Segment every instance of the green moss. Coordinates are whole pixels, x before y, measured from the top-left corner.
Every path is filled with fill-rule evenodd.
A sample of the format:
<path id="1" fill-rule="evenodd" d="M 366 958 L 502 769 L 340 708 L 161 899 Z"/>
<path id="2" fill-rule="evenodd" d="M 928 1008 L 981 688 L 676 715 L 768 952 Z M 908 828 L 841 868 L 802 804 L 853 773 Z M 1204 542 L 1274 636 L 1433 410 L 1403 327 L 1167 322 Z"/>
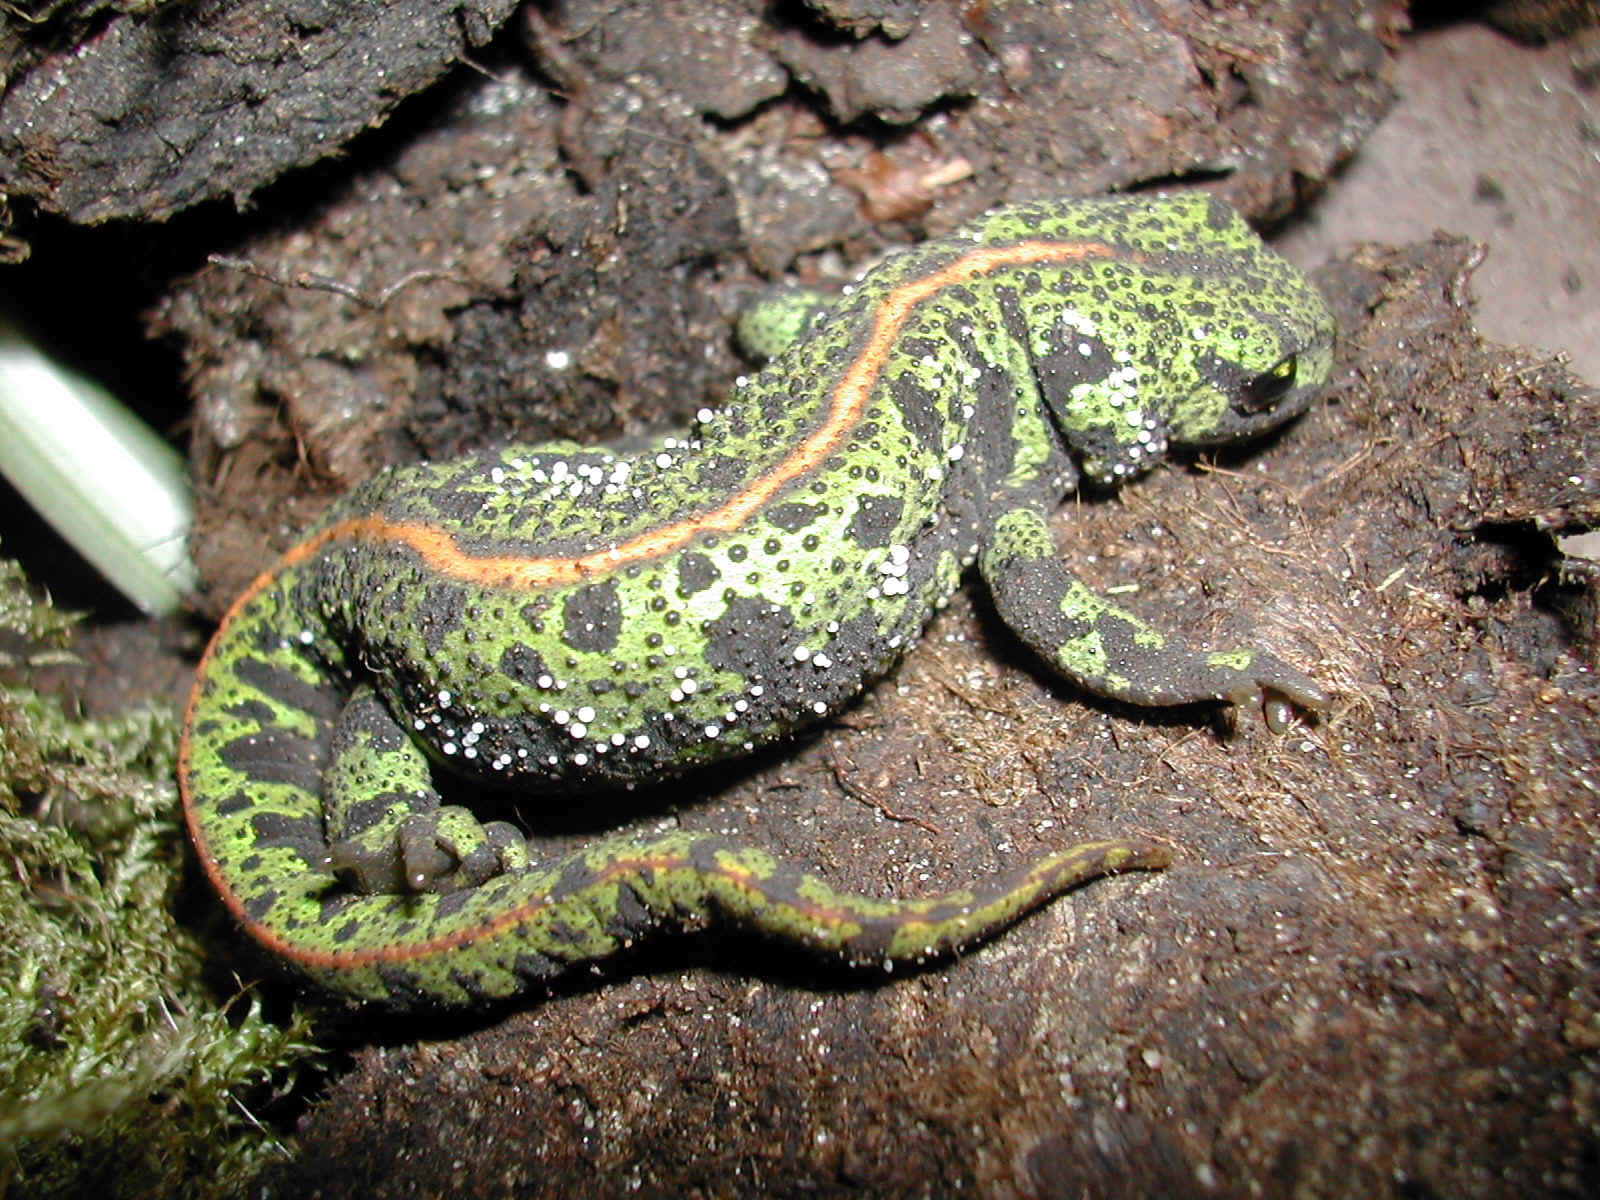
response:
<path id="1" fill-rule="evenodd" d="M 244 994 L 225 1007 L 203 983 L 200 946 L 172 915 L 186 855 L 172 775 L 178 721 L 168 707 L 152 705 L 106 721 L 77 718 L 27 685 L 30 669 L 62 659 L 71 617 L 31 598 L 16 564 L 0 561 L 0 663 L 8 682 L 0 687 L 0 980 L 0 1184 L 0 1194 L 15 1196 L 68 1194 L 208 1196 L 239 1189 L 282 1146 L 256 1116 L 282 1097 L 313 1054 L 303 1018 L 281 1027 L 265 1020 L 255 999 Z"/>

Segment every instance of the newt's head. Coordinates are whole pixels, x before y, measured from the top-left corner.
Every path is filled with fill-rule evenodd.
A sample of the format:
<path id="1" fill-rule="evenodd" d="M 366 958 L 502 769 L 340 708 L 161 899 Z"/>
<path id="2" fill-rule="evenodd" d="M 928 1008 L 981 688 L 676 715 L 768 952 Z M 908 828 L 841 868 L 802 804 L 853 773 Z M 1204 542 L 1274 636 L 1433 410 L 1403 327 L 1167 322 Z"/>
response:
<path id="1" fill-rule="evenodd" d="M 1029 302 L 1034 308 L 1032 354 L 1040 386 L 1087 475 L 1105 483 L 1136 474 L 1160 459 L 1171 447 L 1213 445 L 1253 437 L 1303 413 L 1331 373 L 1335 323 L 1323 298 L 1302 274 L 1264 244 L 1230 206 L 1201 192 L 1173 196 L 1126 198 L 1072 205 L 1053 235 L 1101 243 L 1108 252 L 1079 262 L 1056 288 L 1042 288 Z"/>

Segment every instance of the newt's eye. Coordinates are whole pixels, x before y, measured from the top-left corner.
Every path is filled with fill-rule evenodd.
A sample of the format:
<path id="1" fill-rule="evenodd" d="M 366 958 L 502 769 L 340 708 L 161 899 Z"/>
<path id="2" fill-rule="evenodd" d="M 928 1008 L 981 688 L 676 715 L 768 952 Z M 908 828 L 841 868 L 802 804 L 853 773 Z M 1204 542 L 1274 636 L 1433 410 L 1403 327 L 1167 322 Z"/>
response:
<path id="1" fill-rule="evenodd" d="M 1232 403 L 1236 411 L 1246 416 L 1269 411 L 1293 387 L 1297 373 L 1297 357 L 1291 353 L 1267 370 L 1249 380 L 1238 397 Z"/>

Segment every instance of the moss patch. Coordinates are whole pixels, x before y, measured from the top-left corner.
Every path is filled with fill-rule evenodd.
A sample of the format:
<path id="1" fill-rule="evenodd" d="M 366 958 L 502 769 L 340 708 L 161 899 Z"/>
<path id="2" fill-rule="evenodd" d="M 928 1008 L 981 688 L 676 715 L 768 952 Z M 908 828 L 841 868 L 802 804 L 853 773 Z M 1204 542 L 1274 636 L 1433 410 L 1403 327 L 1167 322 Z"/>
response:
<path id="1" fill-rule="evenodd" d="M 0 1193 L 11 1196 L 71 1194 L 208 1196 L 237 1189 L 283 1147 L 261 1118 L 293 1086 L 297 1067 L 315 1055 L 300 1017 L 281 1027 L 266 1020 L 256 999 L 245 993 L 221 1007 L 201 980 L 202 956 L 194 935 L 175 922 L 172 903 L 183 874 L 184 846 L 172 779 L 178 720 L 166 705 L 144 707 L 106 721 L 76 717 L 28 685 L 31 669 L 61 662 L 72 617 L 31 596 L 19 566 L 0 561 L 0 980 L 0 1179 Z"/>

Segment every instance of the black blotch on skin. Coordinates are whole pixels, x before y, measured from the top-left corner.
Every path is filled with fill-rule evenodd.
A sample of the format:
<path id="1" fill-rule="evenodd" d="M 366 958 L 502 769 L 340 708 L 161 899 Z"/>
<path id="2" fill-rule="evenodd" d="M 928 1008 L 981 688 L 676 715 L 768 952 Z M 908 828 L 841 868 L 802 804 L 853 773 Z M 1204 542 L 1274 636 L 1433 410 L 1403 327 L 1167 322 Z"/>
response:
<path id="1" fill-rule="evenodd" d="M 245 724 L 264 727 L 272 725 L 275 719 L 275 710 L 264 699 L 252 698 L 228 705 L 223 711 L 237 724 Z"/>
<path id="2" fill-rule="evenodd" d="M 608 652 L 615 647 L 621 630 L 622 612 L 615 582 L 609 580 L 603 583 L 582 588 L 572 593 L 564 606 L 562 640 L 576 650 L 600 653 Z"/>
<path id="3" fill-rule="evenodd" d="M 806 878 L 804 872 L 788 863 L 781 863 L 773 873 L 759 882 L 760 890 L 770 903 L 788 907 L 800 907 L 806 903 L 802 895 L 802 886 Z"/>
<path id="4" fill-rule="evenodd" d="M 406 734 L 396 723 L 383 702 L 372 692 L 363 692 L 350 700 L 340 717 L 331 742 L 332 755 L 335 759 L 355 747 L 364 738 L 368 740 L 372 749 L 378 753 L 391 752 L 401 749 L 408 741 Z"/>
<path id="5" fill-rule="evenodd" d="M 696 552 L 684 552 L 678 559 L 679 589 L 683 595 L 688 596 L 704 590 L 720 578 L 720 573 L 712 560 L 706 555 Z"/>
<path id="6" fill-rule="evenodd" d="M 939 411 L 938 398 L 934 393 L 923 387 L 912 376 L 904 375 L 891 380 L 888 387 L 890 397 L 899 408 L 905 423 L 924 450 L 937 453 L 941 450 L 940 439 L 943 424 Z"/>
<path id="7" fill-rule="evenodd" d="M 1036 359 L 1035 372 L 1044 399 L 1055 406 L 1065 405 L 1070 399 L 1073 386 L 1105 380 L 1117 366 L 1105 343 L 1099 339 L 1068 329 L 1061 329 L 1056 334 L 1049 351 Z M 1085 353 L 1079 347 L 1087 347 L 1089 352 Z"/>
<path id="8" fill-rule="evenodd" d="M 1240 397 L 1247 395 L 1254 375 L 1238 364 L 1207 351 L 1196 355 L 1195 364 L 1201 376 L 1232 402 L 1237 402 Z"/>
<path id="9" fill-rule="evenodd" d="M 1210 229 L 1220 232 L 1229 229 L 1235 220 L 1235 215 L 1232 209 L 1216 195 L 1210 195 L 1207 210 L 1207 223 Z"/>
<path id="10" fill-rule="evenodd" d="M 560 876 L 548 892 L 552 901 L 558 901 L 581 892 L 595 883 L 595 874 L 581 855 L 574 855 L 565 861 Z"/>
<path id="11" fill-rule="evenodd" d="M 425 589 L 414 613 L 429 654 L 436 654 L 441 650 L 445 638 L 460 628 L 462 617 L 468 598 L 467 590 L 460 585 L 436 582 Z"/>
<path id="12" fill-rule="evenodd" d="M 455 986 L 468 995 L 490 998 L 492 994 L 486 990 L 482 974 L 462 968 L 452 968 L 449 973 L 451 980 Z"/>
<path id="13" fill-rule="evenodd" d="M 248 636 L 247 643 L 256 656 L 263 660 L 277 653 L 281 649 L 282 633 L 272 622 L 263 622 Z M 297 598 L 288 602 L 293 611 L 314 611 L 314 609 L 293 607 L 299 603 L 298 594 L 308 590 L 303 583 L 295 589 Z"/>
<path id="14" fill-rule="evenodd" d="M 582 948 L 587 942 L 586 934 L 563 921 L 555 920 L 548 923 L 546 927 L 547 935 L 553 943 L 572 947 L 576 950 Z"/>
<path id="15" fill-rule="evenodd" d="M 762 389 L 760 397 L 760 413 L 763 425 L 770 428 L 776 425 L 784 419 L 792 408 L 797 409 L 804 403 L 804 396 L 791 396 L 791 390 L 800 391 L 804 381 L 792 380 L 787 388 L 779 387 Z"/>
<path id="16" fill-rule="evenodd" d="M 985 360 L 969 332 L 957 324 L 951 327 L 951 335 L 972 368 L 971 402 L 973 409 L 965 444 L 966 456 L 987 488 L 998 485 L 1010 475 L 1016 451 L 1013 428 L 1018 398 L 1017 383 L 1008 372 Z M 1003 325 L 1014 340 L 1025 345 L 1028 337 L 1026 316 L 1013 290 L 1005 289 L 1000 292 L 998 306 Z"/>
<path id="17" fill-rule="evenodd" d="M 490 497 L 489 492 L 467 491 L 445 487 L 432 490 L 427 494 L 428 506 L 431 514 L 447 522 L 467 523 L 476 516 Z M 472 473 L 482 477 L 489 472 L 484 466 L 477 466 Z M 499 465 L 497 459 L 492 465 Z"/>
<path id="18" fill-rule="evenodd" d="M 248 794 L 241 790 L 215 803 L 215 810 L 219 815 L 231 816 L 248 809 L 253 806 L 253 801 Z"/>
<path id="19" fill-rule="evenodd" d="M 728 873 L 716 857 L 718 853 L 729 848 L 726 842 L 714 837 L 705 837 L 697 840 L 690 845 L 689 862 L 693 869 L 701 875 L 710 878 L 723 876 Z M 768 895 L 764 880 L 760 889 L 763 895 Z"/>
<path id="20" fill-rule="evenodd" d="M 827 510 L 826 505 L 792 502 L 774 506 L 766 511 L 766 518 L 773 525 L 787 532 L 796 532 L 823 516 Z"/>
<path id="21" fill-rule="evenodd" d="M 337 888 L 328 888 L 319 898 L 317 924 L 325 928 L 336 924 L 345 919 L 354 905 L 359 902 L 360 897 L 345 892 Z"/>
<path id="22" fill-rule="evenodd" d="M 747 467 L 745 460 L 723 455 L 715 455 L 704 458 L 699 464 L 699 483 L 714 494 L 731 492 L 743 483 Z"/>
<path id="23" fill-rule="evenodd" d="M 219 757 L 224 764 L 257 782 L 288 784 L 314 794 L 320 790 L 324 756 L 324 744 L 275 727 L 269 727 L 232 740 L 219 750 Z"/>
<path id="24" fill-rule="evenodd" d="M 337 715 L 341 702 L 340 690 L 331 686 L 320 686 L 307 683 L 292 672 L 261 659 L 248 657 L 234 664 L 234 672 L 239 680 L 286 705 L 313 716 L 320 722 L 330 721 Z"/>
<path id="25" fill-rule="evenodd" d="M 655 925 L 656 918 L 649 908 L 642 902 L 634 888 L 624 881 L 619 888 L 615 908 L 607 918 L 606 931 L 611 937 L 624 941 L 636 936 Z"/>
<path id="26" fill-rule="evenodd" d="M 530 688 L 536 687 L 539 676 L 549 674 L 547 663 L 534 647 L 522 643 L 517 643 L 508 647 L 502 654 L 499 665 L 500 672 L 516 682 Z"/>
<path id="27" fill-rule="evenodd" d="M 270 889 L 245 900 L 244 907 L 247 916 L 253 921 L 259 922 L 264 920 L 279 901 L 280 893 L 275 889 Z"/>
<path id="28" fill-rule="evenodd" d="M 941 341 L 922 334 L 908 334 L 901 338 L 898 344 L 905 360 L 919 360 L 930 357 L 936 357 L 946 348 Z"/>
<path id="29" fill-rule="evenodd" d="M 392 997 L 402 1004 L 416 1003 L 426 1000 L 430 994 L 420 984 L 416 976 L 404 969 L 394 965 L 385 963 L 377 966 L 377 973 L 382 983 Z"/>
<path id="30" fill-rule="evenodd" d="M 891 496 L 865 496 L 860 499 L 858 510 L 851 524 L 851 534 L 861 546 L 869 548 L 880 548 L 890 543 L 904 511 L 905 500 L 901 497 Z"/>
<path id="31" fill-rule="evenodd" d="M 430 792 L 422 794 L 390 791 L 352 802 L 348 806 L 345 812 L 343 836 L 347 838 L 359 835 L 386 818 L 394 809 L 399 808 L 408 815 L 435 811 L 440 804 L 437 794 Z"/>
<path id="32" fill-rule="evenodd" d="M 265 848 L 282 848 L 292 850 L 303 858 L 310 866 L 319 867 L 326 849 L 321 819 L 315 816 L 291 817 L 274 813 L 260 813 L 252 821 L 256 843 Z"/>
<path id="33" fill-rule="evenodd" d="M 519 952 L 511 962 L 511 970 L 519 979 L 532 983 L 541 984 L 549 982 L 561 974 L 564 968 L 563 964 L 544 955 L 531 952 Z"/>
<path id="34" fill-rule="evenodd" d="M 706 660 L 712 666 L 746 678 L 770 676 L 776 666 L 775 659 L 782 647 L 793 641 L 796 624 L 791 610 L 762 599 L 750 597 L 735 597 L 729 602 L 723 615 L 709 625 L 706 632 Z"/>

